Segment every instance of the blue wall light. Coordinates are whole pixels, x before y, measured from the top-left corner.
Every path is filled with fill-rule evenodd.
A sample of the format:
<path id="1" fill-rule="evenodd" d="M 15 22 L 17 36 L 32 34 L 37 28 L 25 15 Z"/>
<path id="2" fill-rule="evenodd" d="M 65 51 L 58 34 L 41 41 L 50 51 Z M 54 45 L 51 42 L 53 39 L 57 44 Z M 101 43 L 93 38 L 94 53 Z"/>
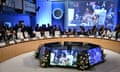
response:
<path id="1" fill-rule="evenodd" d="M 42 26 L 42 24 L 48 24 L 48 22 L 51 26 L 51 2 L 49 1 L 37 1 L 37 7 L 41 7 L 40 8 L 37 12 L 36 19 L 36 23 L 40 25 L 38 26 Z"/>

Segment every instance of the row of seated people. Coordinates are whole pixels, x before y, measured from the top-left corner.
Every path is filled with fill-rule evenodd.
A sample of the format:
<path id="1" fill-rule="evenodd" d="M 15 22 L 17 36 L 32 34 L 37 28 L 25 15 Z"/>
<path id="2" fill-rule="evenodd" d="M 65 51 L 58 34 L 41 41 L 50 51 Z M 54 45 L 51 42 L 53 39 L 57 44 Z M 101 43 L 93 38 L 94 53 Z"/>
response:
<path id="1" fill-rule="evenodd" d="M 67 30 L 69 31 L 64 30 L 63 32 L 60 28 L 61 27 L 52 27 L 48 25 L 48 27 L 46 27 L 46 29 L 38 27 L 37 25 L 35 28 L 35 30 L 34 30 L 30 27 L 28 30 L 24 28 L 24 25 L 22 25 L 18 27 L 17 30 L 11 28 L 9 29 L 4 30 L 3 28 L 0 28 L 0 41 L 5 43 L 14 44 L 15 42 L 15 40 L 19 42 L 24 41 L 33 40 L 46 38 L 59 37 L 85 37 L 83 36 L 92 37 L 103 38 L 115 40 L 120 40 L 120 26 L 118 25 L 115 29 L 114 31 L 110 31 L 110 29 L 106 28 L 105 29 L 103 25 L 99 30 L 98 30 L 95 25 L 93 28 L 89 29 L 86 31 L 85 31 L 84 27 L 81 26 L 80 29 L 79 33 L 75 28 L 73 30 L 69 29 Z"/>

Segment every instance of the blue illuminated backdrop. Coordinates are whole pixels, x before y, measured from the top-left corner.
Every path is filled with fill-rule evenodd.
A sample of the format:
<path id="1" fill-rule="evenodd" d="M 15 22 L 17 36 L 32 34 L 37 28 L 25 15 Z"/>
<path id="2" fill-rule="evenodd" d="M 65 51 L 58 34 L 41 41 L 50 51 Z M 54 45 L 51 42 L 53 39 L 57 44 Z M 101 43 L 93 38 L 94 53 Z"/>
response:
<path id="1" fill-rule="evenodd" d="M 49 22 L 50 25 L 54 25 L 59 26 L 63 29 L 64 25 L 64 10 L 65 12 L 64 2 L 52 1 L 46 1 L 48 0 L 45 1 L 41 0 L 37 0 L 37 7 L 36 5 L 37 9 L 39 7 L 41 8 L 37 11 L 36 16 L 36 23 L 40 25 L 38 26 L 42 26 L 42 24 L 46 24 L 46 26 Z M 54 19 L 53 16 L 53 10 L 56 8 L 58 8 L 62 9 L 63 15 L 61 19 Z"/>
<path id="2" fill-rule="evenodd" d="M 43 1 L 37 0 L 37 7 L 36 5 L 37 9 L 39 7 L 41 8 L 37 11 L 36 16 L 36 23 L 40 25 L 38 26 L 42 26 L 42 24 L 48 24 L 48 22 L 51 26 L 51 2 L 49 1 Z"/>
<path id="3" fill-rule="evenodd" d="M 64 23 L 65 17 L 64 19 L 65 14 L 64 16 L 65 12 L 65 6 L 64 2 L 52 2 L 52 15 L 51 13 L 52 17 L 52 24 L 58 26 L 60 26 L 63 31 L 64 28 Z"/>
<path id="4" fill-rule="evenodd" d="M 67 29 L 70 27 L 67 25 L 68 23 L 67 19 L 68 21 L 68 11 L 67 11 L 69 7 L 68 6 L 69 2 L 75 1 L 74 0 L 65 0 L 67 1 L 61 0 L 38 0 L 36 1 L 37 3 L 37 7 L 40 7 L 40 9 L 37 13 L 36 19 L 37 25 L 38 23 L 41 27 L 42 24 L 48 24 L 49 23 L 51 25 L 57 25 L 55 26 L 60 25 L 62 29 Z M 56 7 L 63 9 L 63 18 L 62 18 L 58 20 L 54 18 L 53 17 L 53 12 L 54 10 L 52 9 L 56 8 L 58 8 Z M 112 30 L 113 30 L 117 23 L 117 17 L 118 19 L 117 14 L 117 10 L 118 10 L 116 6 L 117 6 L 117 0 L 113 3 L 115 3 L 115 15 L 113 19 L 114 19 L 114 24 L 116 24 L 111 27 L 111 25 L 110 28 L 112 28 Z M 78 2 L 80 2 L 84 0 L 76 0 Z M 105 0 L 105 1 L 114 1 L 112 0 Z M 92 1 L 98 1 L 96 0 L 89 0 Z M 80 26 L 75 26 L 77 27 L 73 27 L 76 28 Z M 100 2 L 104 1 L 104 0 L 99 0 L 102 1 Z M 87 0 L 84 1 L 87 1 L 89 3 Z M 71 17 L 70 15 L 69 17 Z M 108 25 L 107 26 L 109 27 Z"/>

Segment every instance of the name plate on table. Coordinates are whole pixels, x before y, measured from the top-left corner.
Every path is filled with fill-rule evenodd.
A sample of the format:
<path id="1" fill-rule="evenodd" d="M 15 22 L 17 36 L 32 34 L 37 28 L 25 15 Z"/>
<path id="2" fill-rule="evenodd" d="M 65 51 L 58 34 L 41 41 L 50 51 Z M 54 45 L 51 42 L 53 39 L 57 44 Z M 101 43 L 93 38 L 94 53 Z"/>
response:
<path id="1" fill-rule="evenodd" d="M 96 36 L 93 35 L 91 35 L 87 37 L 93 38 Z"/>
<path id="2" fill-rule="evenodd" d="M 69 35 L 69 37 L 76 37 L 73 35 Z"/>
<path id="3" fill-rule="evenodd" d="M 79 37 L 85 37 L 85 35 L 79 35 Z"/>
<path id="4" fill-rule="evenodd" d="M 5 46 L 7 44 L 4 42 L 0 42 L 0 47 Z"/>
<path id="5" fill-rule="evenodd" d="M 9 44 L 14 44 L 16 42 L 12 41 L 9 41 Z"/>
<path id="6" fill-rule="evenodd" d="M 112 36 L 111 40 L 115 40 L 114 36 L 113 38 Z"/>
<path id="7" fill-rule="evenodd" d="M 66 35 L 62 35 L 63 38 L 68 36 Z"/>
<path id="8" fill-rule="evenodd" d="M 27 39 L 24 39 L 24 41 L 29 41 L 29 38 L 25 38 Z"/>
<path id="9" fill-rule="evenodd" d="M 21 42 L 20 38 L 19 40 L 16 40 L 17 43 Z"/>
<path id="10" fill-rule="evenodd" d="M 104 37 L 104 39 L 109 39 L 109 37 Z"/>
<path id="11" fill-rule="evenodd" d="M 96 36 L 96 38 L 103 38 L 100 36 Z"/>

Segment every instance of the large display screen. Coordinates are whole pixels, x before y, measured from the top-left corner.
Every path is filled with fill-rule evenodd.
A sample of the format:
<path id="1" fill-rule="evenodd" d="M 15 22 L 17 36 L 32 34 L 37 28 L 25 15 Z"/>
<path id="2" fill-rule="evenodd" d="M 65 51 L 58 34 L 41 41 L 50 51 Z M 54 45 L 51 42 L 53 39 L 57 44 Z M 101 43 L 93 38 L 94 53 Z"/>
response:
<path id="1" fill-rule="evenodd" d="M 92 48 L 94 49 L 90 49 L 87 51 L 89 56 L 89 62 L 91 66 L 101 62 L 103 61 L 103 56 L 101 48 Z"/>
<path id="2" fill-rule="evenodd" d="M 115 2 L 116 1 L 108 0 L 89 0 L 87 1 L 69 1 L 68 4 L 68 26 L 90 26 L 99 25 L 97 26 L 101 25 L 113 27 L 115 24 L 115 20 L 116 22 L 115 17 L 116 19 L 115 15 L 116 17 L 115 11 L 117 6 Z"/>
<path id="3" fill-rule="evenodd" d="M 50 65 L 61 66 L 69 66 L 76 67 L 77 65 L 76 66 L 78 52 L 75 50 L 62 50 L 58 49 L 56 50 L 52 50 L 50 54 Z"/>

